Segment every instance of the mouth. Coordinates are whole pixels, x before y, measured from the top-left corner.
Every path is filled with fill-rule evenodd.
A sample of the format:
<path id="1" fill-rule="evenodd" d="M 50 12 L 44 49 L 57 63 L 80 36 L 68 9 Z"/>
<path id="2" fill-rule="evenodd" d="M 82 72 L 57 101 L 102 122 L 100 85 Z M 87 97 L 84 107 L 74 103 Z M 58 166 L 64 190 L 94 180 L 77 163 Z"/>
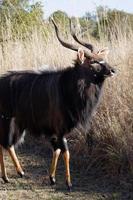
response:
<path id="1" fill-rule="evenodd" d="M 116 74 L 111 72 L 110 74 L 106 75 L 104 75 L 105 78 L 110 77 L 114 77 L 115 75 Z"/>
<path id="2" fill-rule="evenodd" d="M 116 75 L 116 71 L 115 70 L 111 70 L 108 74 L 104 75 L 104 77 L 112 77 Z"/>
<path id="3" fill-rule="evenodd" d="M 111 72 L 110 75 L 111 77 L 116 75 L 116 73 L 115 72 Z"/>

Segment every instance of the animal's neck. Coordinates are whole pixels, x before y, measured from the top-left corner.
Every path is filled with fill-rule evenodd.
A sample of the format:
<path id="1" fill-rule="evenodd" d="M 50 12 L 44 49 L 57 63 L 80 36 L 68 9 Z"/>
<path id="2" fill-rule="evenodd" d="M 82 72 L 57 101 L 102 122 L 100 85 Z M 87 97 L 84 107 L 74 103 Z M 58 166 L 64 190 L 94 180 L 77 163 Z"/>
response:
<path id="1" fill-rule="evenodd" d="M 103 83 L 97 84 L 89 83 L 91 84 L 86 85 L 86 81 L 83 77 L 82 79 L 79 73 L 78 74 L 78 69 L 74 69 L 65 73 L 63 77 L 62 78 L 62 86 L 63 84 L 62 92 L 65 103 L 65 105 L 66 111 L 73 122 L 73 123 L 77 123 L 81 122 L 83 124 L 87 122 L 90 118 L 98 102 L 100 96 L 101 90 Z M 73 70 L 77 70 L 77 73 L 73 73 Z"/>
<path id="2" fill-rule="evenodd" d="M 85 100 L 85 105 L 82 111 L 81 112 L 81 123 L 85 124 L 89 122 L 93 113 L 96 109 L 98 103 L 101 95 L 102 84 L 93 84 L 91 83 L 89 87 L 84 90 Z"/>

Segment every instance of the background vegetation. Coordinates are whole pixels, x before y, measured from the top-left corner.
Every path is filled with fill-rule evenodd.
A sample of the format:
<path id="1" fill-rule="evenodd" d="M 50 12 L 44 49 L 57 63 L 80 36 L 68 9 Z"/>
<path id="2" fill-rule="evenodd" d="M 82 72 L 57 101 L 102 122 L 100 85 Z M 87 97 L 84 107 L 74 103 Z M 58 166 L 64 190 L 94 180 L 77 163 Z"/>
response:
<path id="1" fill-rule="evenodd" d="M 98 7 L 96 15 L 92 16 L 88 11 L 83 17 L 75 19 L 75 23 L 77 27 L 77 35 L 87 41 L 101 48 L 107 45 L 111 51 L 108 59 L 112 66 L 116 66 L 118 69 L 118 75 L 112 79 L 108 79 L 105 85 L 101 103 L 92 122 L 91 130 L 88 134 L 84 134 L 82 131 L 76 131 L 71 135 L 69 139 L 71 146 L 74 150 L 73 163 L 78 164 L 78 167 L 83 168 L 89 171 L 93 168 L 97 171 L 103 172 L 106 175 L 117 178 L 124 177 L 124 180 L 131 180 L 131 176 L 133 175 L 133 14 L 126 13 L 122 11 L 107 9 L 109 8 Z M 8 70 L 33 69 L 40 69 L 52 68 L 56 69 L 66 67 L 72 63 L 72 59 L 76 57 L 75 53 L 63 48 L 56 39 L 52 25 L 48 20 L 44 20 L 43 15 L 43 10 L 41 4 L 37 3 L 33 5 L 29 4 L 29 1 L 23 0 L 5 0 L 0 6 L 0 70 L 1 74 Z M 56 11 L 53 15 L 61 30 L 65 38 L 71 42 L 73 41 L 69 33 L 69 20 L 67 14 L 61 11 Z"/>

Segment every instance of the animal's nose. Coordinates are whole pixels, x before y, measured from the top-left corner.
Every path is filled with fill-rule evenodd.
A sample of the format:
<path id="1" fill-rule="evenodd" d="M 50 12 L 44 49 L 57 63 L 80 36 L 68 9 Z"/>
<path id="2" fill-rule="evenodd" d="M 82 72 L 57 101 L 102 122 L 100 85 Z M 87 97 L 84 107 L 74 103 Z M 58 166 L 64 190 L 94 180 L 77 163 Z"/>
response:
<path id="1" fill-rule="evenodd" d="M 116 70 L 115 69 L 111 69 L 110 72 L 114 74 L 115 72 L 116 74 Z"/>

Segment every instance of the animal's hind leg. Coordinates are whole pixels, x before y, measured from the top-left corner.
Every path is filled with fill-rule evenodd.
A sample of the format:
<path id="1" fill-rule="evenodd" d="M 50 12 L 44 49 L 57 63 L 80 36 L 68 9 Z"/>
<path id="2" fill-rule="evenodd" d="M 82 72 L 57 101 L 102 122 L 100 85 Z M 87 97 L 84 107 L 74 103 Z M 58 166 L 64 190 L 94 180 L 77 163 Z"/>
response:
<path id="1" fill-rule="evenodd" d="M 22 177 L 23 177 L 24 173 L 18 159 L 16 154 L 15 151 L 14 146 L 12 146 L 8 148 L 8 151 L 10 155 L 15 167 L 18 174 Z"/>
<path id="2" fill-rule="evenodd" d="M 0 144 L 0 160 L 1 170 L 2 178 L 6 184 L 7 182 L 8 184 L 9 180 L 7 176 L 6 170 L 4 162 L 3 152 L 3 148 Z"/>

